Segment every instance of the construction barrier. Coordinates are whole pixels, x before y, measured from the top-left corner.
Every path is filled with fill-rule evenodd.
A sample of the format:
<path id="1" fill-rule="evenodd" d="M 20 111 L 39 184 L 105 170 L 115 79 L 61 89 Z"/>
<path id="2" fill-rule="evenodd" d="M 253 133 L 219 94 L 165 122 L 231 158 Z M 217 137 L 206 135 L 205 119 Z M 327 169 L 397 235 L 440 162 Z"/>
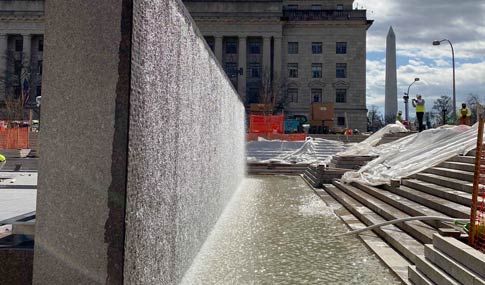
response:
<path id="1" fill-rule="evenodd" d="M 0 131 L 0 149 L 25 149 L 29 148 L 29 127 L 15 127 L 13 128 L 5 128 Z"/>
<path id="2" fill-rule="evenodd" d="M 259 137 L 260 137 L 266 140 L 273 140 L 292 141 L 305 141 L 306 137 L 306 133 L 288 134 L 283 134 L 263 133 L 248 133 L 247 136 L 247 141 L 257 141 Z"/>
<path id="3" fill-rule="evenodd" d="M 249 133 L 273 133 L 284 134 L 284 115 L 270 115 L 266 116 L 262 115 L 250 115 L 250 122 Z"/>
<path id="4" fill-rule="evenodd" d="M 470 222 L 468 226 L 469 234 L 469 245 L 480 251 L 485 252 L 485 149 L 483 145 L 483 141 L 484 125 L 485 121 L 482 106 L 478 106 L 477 110 L 479 125 L 477 139 L 477 147 L 475 153 L 475 164 L 471 211 L 470 216 Z"/>

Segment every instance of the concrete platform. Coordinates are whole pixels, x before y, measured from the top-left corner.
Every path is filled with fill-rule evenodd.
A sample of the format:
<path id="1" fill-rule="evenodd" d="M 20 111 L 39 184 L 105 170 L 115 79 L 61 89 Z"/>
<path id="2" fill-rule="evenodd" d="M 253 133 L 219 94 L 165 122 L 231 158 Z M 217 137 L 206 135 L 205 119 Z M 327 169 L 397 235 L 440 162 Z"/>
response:
<path id="1" fill-rule="evenodd" d="M 27 213 L 32 212 L 36 210 L 37 184 L 37 172 L 31 172 L 15 173 L 11 172 L 0 172 L 0 221 L 6 220 Z M 14 178 L 12 179 L 4 179 L 6 178 Z"/>

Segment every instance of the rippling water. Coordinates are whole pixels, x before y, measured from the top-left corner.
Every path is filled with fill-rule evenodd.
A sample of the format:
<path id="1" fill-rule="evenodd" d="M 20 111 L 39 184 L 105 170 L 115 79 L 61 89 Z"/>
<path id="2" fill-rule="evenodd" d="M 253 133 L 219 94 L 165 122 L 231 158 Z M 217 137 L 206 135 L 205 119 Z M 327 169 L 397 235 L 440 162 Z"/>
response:
<path id="1" fill-rule="evenodd" d="M 184 278 L 181 284 L 400 284 L 384 265 L 372 254 L 358 238 L 333 238 L 332 235 L 346 231 L 345 226 L 299 177 L 273 176 L 247 178 L 236 193 Z"/>

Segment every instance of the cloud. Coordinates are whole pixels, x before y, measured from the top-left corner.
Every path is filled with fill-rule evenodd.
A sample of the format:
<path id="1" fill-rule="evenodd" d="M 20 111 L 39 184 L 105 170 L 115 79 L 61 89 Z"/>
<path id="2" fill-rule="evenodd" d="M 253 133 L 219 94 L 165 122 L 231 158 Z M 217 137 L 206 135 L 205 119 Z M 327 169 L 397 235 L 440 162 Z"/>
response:
<path id="1" fill-rule="evenodd" d="M 387 33 L 391 25 L 394 29 L 397 41 L 398 81 L 398 94 L 399 108 L 403 109 L 402 97 L 416 76 L 421 80 L 415 83 L 410 90 L 411 95 L 422 94 L 427 100 L 427 107 L 430 111 L 433 101 L 443 95 L 452 96 L 452 82 L 451 47 L 446 41 L 439 46 L 433 46 L 432 41 L 446 38 L 452 41 L 455 50 L 456 68 L 456 84 L 457 104 L 465 99 L 469 93 L 480 94 L 485 102 L 485 2 L 481 0 L 470 0 L 458 2 L 454 0 L 408 0 L 404 1 L 396 0 L 366 0 L 359 3 L 359 7 L 364 6 L 368 12 L 368 18 L 376 21 L 368 31 L 367 44 L 368 53 L 372 53 L 372 57 L 367 59 L 367 105 L 376 105 L 382 109 L 384 104 L 385 76 L 385 46 Z"/>

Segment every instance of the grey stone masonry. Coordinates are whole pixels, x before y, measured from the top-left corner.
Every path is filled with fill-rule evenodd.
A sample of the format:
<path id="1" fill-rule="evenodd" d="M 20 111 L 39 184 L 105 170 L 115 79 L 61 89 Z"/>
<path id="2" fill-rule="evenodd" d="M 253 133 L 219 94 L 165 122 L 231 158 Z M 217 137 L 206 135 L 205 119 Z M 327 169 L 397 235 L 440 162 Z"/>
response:
<path id="1" fill-rule="evenodd" d="M 245 155 L 244 106 L 230 82 L 179 0 L 106 0 L 93 2 L 81 0 L 54 0 L 46 2 L 46 26 L 44 80 L 46 96 L 42 103 L 42 131 L 40 139 L 42 150 L 39 173 L 33 284 L 177 284 L 182 278 L 232 194 L 237 188 L 245 173 Z"/>

